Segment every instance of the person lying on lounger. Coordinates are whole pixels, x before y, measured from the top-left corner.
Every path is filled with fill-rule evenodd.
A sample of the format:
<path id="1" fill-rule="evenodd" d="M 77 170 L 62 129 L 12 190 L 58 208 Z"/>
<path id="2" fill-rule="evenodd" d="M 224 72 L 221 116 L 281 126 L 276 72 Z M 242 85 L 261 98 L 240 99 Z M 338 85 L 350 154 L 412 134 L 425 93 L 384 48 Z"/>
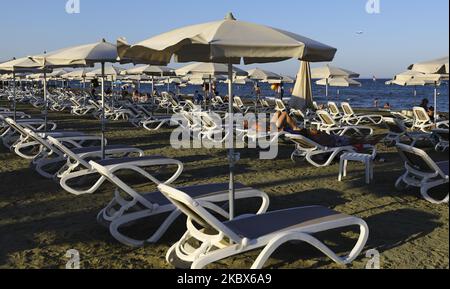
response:
<path id="1" fill-rule="evenodd" d="M 279 133 L 283 131 L 290 133 L 299 133 L 303 130 L 297 125 L 296 121 L 285 112 L 277 111 L 273 116 L 271 120 L 269 125 L 264 126 L 262 123 L 258 122 L 249 125 L 249 123 L 246 119 L 244 122 L 244 128 L 247 129 L 255 130 L 256 132 L 260 132 L 266 130 L 268 133 L 272 128 L 276 127 Z"/>
<path id="2" fill-rule="evenodd" d="M 270 126 L 265 127 L 266 131 L 270 131 L 272 127 L 276 127 L 279 132 L 283 132 L 302 135 L 322 145 L 331 147 L 348 146 L 362 147 L 365 145 L 375 145 L 384 139 L 385 135 L 371 136 L 346 136 L 330 135 L 324 132 L 319 131 L 315 129 L 309 129 L 301 128 L 297 125 L 296 121 L 285 112 L 277 111 L 271 119 Z M 252 124 L 252 128 L 258 132 L 265 129 L 260 123 Z M 249 123 L 246 121 L 244 125 L 247 129 Z"/>
<path id="3" fill-rule="evenodd" d="M 385 138 L 385 135 L 369 136 L 346 136 L 330 135 L 324 132 L 319 131 L 314 129 L 303 129 L 300 134 L 308 138 L 321 145 L 330 147 L 353 146 L 356 148 L 360 147 L 362 149 L 366 145 L 371 145 L 375 146 Z"/>

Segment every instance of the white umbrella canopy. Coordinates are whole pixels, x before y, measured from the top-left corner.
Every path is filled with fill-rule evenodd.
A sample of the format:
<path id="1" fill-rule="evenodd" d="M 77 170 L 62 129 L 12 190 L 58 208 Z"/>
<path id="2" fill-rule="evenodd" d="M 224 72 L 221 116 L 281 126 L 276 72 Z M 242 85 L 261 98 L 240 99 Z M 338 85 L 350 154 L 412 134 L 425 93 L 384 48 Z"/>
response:
<path id="1" fill-rule="evenodd" d="M 139 74 L 133 75 L 135 74 L 129 75 L 127 74 L 123 75 L 123 74 L 118 77 L 118 78 L 122 80 L 140 81 L 149 81 L 153 78 L 152 77 L 144 74 Z"/>
<path id="2" fill-rule="evenodd" d="M 449 74 L 449 56 L 429 61 L 419 63 L 410 65 L 407 69 L 428 74 Z"/>
<path id="3" fill-rule="evenodd" d="M 0 71 L 7 72 L 38 72 L 43 71 L 43 68 L 41 64 L 28 58 L 29 57 L 22 57 L 24 58 L 14 59 L 0 64 Z M 45 70 L 48 71 L 52 71 L 49 69 Z"/>
<path id="4" fill-rule="evenodd" d="M 181 68 L 180 68 L 175 71 L 177 75 L 182 76 L 193 74 L 212 75 L 210 76 L 224 75 L 228 75 L 228 66 L 224 64 L 220 63 L 194 63 Z M 247 72 L 234 66 L 233 67 L 233 74 L 236 76 L 247 76 L 248 74 Z"/>
<path id="5" fill-rule="evenodd" d="M 297 75 L 297 79 L 294 87 L 291 100 L 290 105 L 295 108 L 300 108 L 302 109 L 306 107 L 313 108 L 313 97 L 311 79 L 311 70 L 309 62 L 303 61 L 302 62 Z"/>
<path id="6" fill-rule="evenodd" d="M 75 67 L 92 66 L 96 63 L 102 63 L 117 62 L 117 58 L 118 58 L 116 45 L 110 43 L 103 39 L 102 41 L 95 43 L 89 44 L 66 48 L 42 55 L 32 56 L 31 59 L 39 63 L 43 66 L 50 67 Z"/>
<path id="7" fill-rule="evenodd" d="M 329 85 L 329 81 L 330 82 L 332 78 L 346 78 L 350 79 L 353 78 L 357 78 L 361 75 L 357 73 L 349 70 L 337 67 L 329 66 L 331 65 L 325 65 L 327 66 L 311 69 L 311 76 L 314 80 L 315 79 L 325 80 L 325 84 L 322 85 L 326 86 L 326 90 L 325 94 L 327 98 L 329 94 L 328 87 L 333 85 Z"/>
<path id="8" fill-rule="evenodd" d="M 45 67 L 77 67 L 92 66 L 97 63 L 101 63 L 101 71 L 104 71 L 105 67 L 105 63 L 112 63 L 117 62 L 118 57 L 116 45 L 108 42 L 104 38 L 99 42 L 67 48 L 41 55 L 31 57 L 31 59 L 39 63 Z M 102 72 L 101 77 L 102 112 L 101 115 L 102 137 L 102 158 L 105 158 L 105 114 L 104 75 Z"/>
<path id="9" fill-rule="evenodd" d="M 438 85 L 441 80 L 449 80 L 449 56 L 442 58 L 410 65 L 408 69 L 413 71 L 420 72 L 426 74 L 425 76 L 419 76 L 419 78 L 424 78 L 428 80 L 430 79 L 435 82 L 434 97 L 434 106 L 435 104 L 434 118 L 436 122 L 438 118 L 437 99 L 438 95 L 437 88 Z"/>
<path id="10" fill-rule="evenodd" d="M 14 121 L 16 118 L 16 83 L 15 79 L 17 73 L 24 72 L 30 72 L 34 73 L 43 71 L 48 72 L 52 71 L 47 69 L 44 70 L 41 64 L 27 57 L 23 57 L 25 58 L 14 59 L 10 61 L 0 64 L 0 72 L 12 72 L 13 76 L 14 84 L 13 89 L 13 94 L 14 96 L 13 101 Z"/>
<path id="11" fill-rule="evenodd" d="M 317 83 L 315 84 L 324 86 L 326 85 L 334 87 L 352 87 L 361 86 L 363 85 L 359 82 L 355 80 L 345 77 L 335 77 L 337 78 L 326 79 L 322 79 L 315 82 Z"/>
<path id="12" fill-rule="evenodd" d="M 327 65 L 323 67 L 315 68 L 311 69 L 311 77 L 314 79 L 323 79 L 339 77 L 353 78 L 357 78 L 361 75 L 359 74 L 346 69 L 335 67 L 328 65 Z"/>
<path id="13" fill-rule="evenodd" d="M 204 62 L 240 64 L 242 58 L 245 64 L 260 63 L 266 63 L 286 60 L 294 58 L 313 62 L 330 61 L 335 57 L 336 49 L 303 36 L 266 26 L 236 20 L 230 12 L 224 20 L 191 26 L 174 30 L 151 38 L 130 46 L 125 43 L 118 45 L 120 59 L 131 59 L 135 63 L 168 64 L 174 55 L 177 62 Z"/>
<path id="14" fill-rule="evenodd" d="M 191 26 L 174 30 L 151 38 L 131 46 L 121 40 L 118 41 L 118 53 L 121 59 L 136 63 L 157 64 L 167 65 L 173 57 L 179 62 L 201 62 L 224 63 L 228 64 L 228 88 L 229 102 L 228 129 L 233 130 L 234 125 L 233 108 L 233 64 L 241 64 L 241 59 L 245 64 L 277 62 L 294 58 L 299 60 L 312 62 L 331 61 L 337 50 L 334 48 L 305 37 L 289 32 L 261 25 L 239 21 L 230 13 L 224 20 Z M 234 219 L 234 201 L 235 197 L 234 170 L 237 158 L 234 149 L 234 133 L 230 133 L 227 142 L 229 149 L 230 183 L 229 213 L 230 219 Z"/>
<path id="15" fill-rule="evenodd" d="M 62 75 L 64 75 L 70 72 L 68 71 L 70 70 L 62 69 L 54 69 L 52 73 L 48 74 L 48 77 L 51 78 L 60 78 L 64 76 Z"/>
<path id="16" fill-rule="evenodd" d="M 92 69 L 84 68 L 80 68 L 82 69 L 78 69 L 71 72 L 65 73 L 67 74 L 62 75 L 63 78 L 70 79 L 79 79 L 86 78 L 87 74 L 88 73 L 92 71 Z"/>
<path id="17" fill-rule="evenodd" d="M 408 80 L 401 80 L 397 79 L 388 81 L 387 80 L 386 85 L 390 85 L 409 86 L 420 86 L 433 85 L 436 83 L 433 81 L 428 80 L 414 79 L 415 78 Z"/>
<path id="18" fill-rule="evenodd" d="M 86 77 L 90 77 L 90 78 L 94 77 L 109 76 L 113 77 L 114 78 L 120 75 L 125 69 L 113 65 L 109 65 L 104 67 L 104 71 L 100 68 L 93 70 L 90 72 L 86 73 Z"/>
<path id="19" fill-rule="evenodd" d="M 248 71 L 248 78 L 254 80 L 262 81 L 277 80 L 281 80 L 283 77 L 280 75 L 270 71 L 264 70 L 257 68 L 253 69 Z"/>
<path id="20" fill-rule="evenodd" d="M 166 66 L 160 66 L 144 65 L 142 66 L 137 66 L 126 70 L 121 73 L 124 75 L 139 75 L 144 74 L 152 76 L 174 76 L 175 74 L 174 70 Z"/>

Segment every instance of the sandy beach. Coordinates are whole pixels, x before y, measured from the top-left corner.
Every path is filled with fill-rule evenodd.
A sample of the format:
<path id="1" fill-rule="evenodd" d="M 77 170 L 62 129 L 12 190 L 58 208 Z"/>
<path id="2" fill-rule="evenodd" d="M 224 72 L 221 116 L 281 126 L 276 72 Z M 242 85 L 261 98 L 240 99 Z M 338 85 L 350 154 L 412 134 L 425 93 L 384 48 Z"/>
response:
<path id="1" fill-rule="evenodd" d="M 417 190 L 397 192 L 393 184 L 403 171 L 403 165 L 395 149 L 378 145 L 380 156 L 384 161 L 375 162 L 375 178 L 373 184 L 365 185 L 363 166 L 351 163 L 349 177 L 338 183 L 338 163 L 325 168 L 315 168 L 306 163 L 295 164 L 289 159 L 295 145 L 286 140 L 280 144 L 280 154 L 276 160 L 259 160 L 256 150 L 240 150 L 241 158 L 237 166 L 237 181 L 269 193 L 271 201 L 270 210 L 311 205 L 322 205 L 338 211 L 363 218 L 369 224 L 370 234 L 365 250 L 376 249 L 381 253 L 380 265 L 382 269 L 425 268 L 449 268 L 449 214 L 448 205 L 434 205 L 422 199 Z M 76 197 L 65 192 L 56 182 L 39 177 L 29 166 L 29 161 L 22 159 L 0 145 L 0 245 L 0 268 L 64 268 L 68 259 L 65 255 L 70 248 L 80 251 L 81 268 L 156 269 L 173 268 L 164 260 L 167 249 L 184 234 L 185 221 L 181 218 L 160 243 L 136 249 L 124 246 L 112 238 L 107 230 L 96 222 L 96 215 L 112 198 L 114 187 L 107 182 L 96 194 Z M 147 155 L 162 155 L 182 161 L 185 166 L 184 172 L 174 185 L 180 186 L 228 181 L 228 166 L 225 150 L 175 150 L 169 144 L 170 128 L 152 132 L 132 127 L 128 122 L 109 122 L 107 136 L 110 143 L 136 146 L 145 150 Z M 316 250 L 304 244 L 289 244 L 281 247 L 266 264 L 266 268 L 316 268 L 320 269 L 341 268 L 364 269 L 368 261 L 364 253 L 349 266 L 339 266 Z M 58 123 L 58 129 L 85 131 L 92 134 L 100 133 L 98 120 L 73 116 L 67 113 L 50 112 L 49 119 Z M 346 253 L 354 243 L 356 233 L 318 235 L 337 252 Z M 218 262 L 211 268 L 249 268 L 260 251 L 255 251 Z M 134 224 L 129 230 L 137 236 L 148 236 L 155 228 L 153 219 Z M 142 192 L 154 191 L 155 187 L 130 175 L 127 179 Z M 41 113 L 27 105 L 19 105 L 18 110 L 35 115 Z M 249 201 L 238 203 L 238 210 L 247 210 L 256 204 Z M 436 158 L 448 159 L 448 155 L 430 152 Z M 376 128 L 376 134 L 387 132 L 382 128 Z M 9 105 L 2 101 L 0 107 Z"/>

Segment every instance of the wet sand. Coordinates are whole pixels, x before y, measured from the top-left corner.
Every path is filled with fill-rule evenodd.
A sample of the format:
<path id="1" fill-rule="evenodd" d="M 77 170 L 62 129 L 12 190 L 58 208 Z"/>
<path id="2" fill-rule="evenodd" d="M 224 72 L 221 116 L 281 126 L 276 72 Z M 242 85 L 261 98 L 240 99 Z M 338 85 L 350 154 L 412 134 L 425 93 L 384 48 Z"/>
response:
<path id="1" fill-rule="evenodd" d="M 259 160 L 257 151 L 241 150 L 241 159 L 237 166 L 237 181 L 267 192 L 271 199 L 270 210 L 300 206 L 323 205 L 345 213 L 362 217 L 369 224 L 370 236 L 365 250 L 376 249 L 381 253 L 380 266 L 386 269 L 411 268 L 449 268 L 449 214 L 448 205 L 433 205 L 422 199 L 418 191 L 413 189 L 405 192 L 397 192 L 393 184 L 403 171 L 403 165 L 394 149 L 378 145 L 381 156 L 386 162 L 377 162 L 375 166 L 375 181 L 370 185 L 365 185 L 363 166 L 351 163 L 349 177 L 338 183 L 338 163 L 326 168 L 315 168 L 306 163 L 295 164 L 289 159 L 294 147 L 289 141 L 280 144 L 280 153 L 277 160 Z M 81 255 L 81 267 L 89 269 L 112 268 L 129 269 L 172 268 L 165 260 L 166 251 L 184 232 L 184 220 L 179 220 L 158 245 L 149 244 L 142 248 L 129 248 L 115 241 L 106 229 L 96 223 L 96 215 L 112 198 L 114 187 L 106 183 L 95 195 L 75 196 L 65 193 L 55 181 L 43 179 L 29 167 L 29 161 L 21 159 L 0 145 L 0 268 L 64 268 L 68 260 L 65 256 L 68 249 L 77 249 Z M 134 128 L 129 124 L 121 122 L 110 122 L 107 137 L 111 144 L 133 145 L 144 149 L 148 155 L 162 155 L 178 159 L 185 164 L 185 171 L 175 184 L 179 186 L 228 181 L 228 168 L 225 150 L 174 150 L 169 143 L 170 129 L 153 132 Z M 337 265 L 318 251 L 304 244 L 288 244 L 281 247 L 266 264 L 266 268 L 364 268 L 368 260 L 363 254 L 349 266 Z M 78 118 L 67 113 L 51 113 L 49 119 L 58 123 L 60 129 L 74 129 L 94 133 L 99 131 L 99 120 Z M 338 253 L 346 253 L 354 244 L 356 232 L 329 232 L 319 236 Z M 254 251 L 215 263 L 212 268 L 249 268 L 260 251 Z M 129 230 L 136 235 L 150 235 L 155 220 L 146 220 L 132 226 Z M 154 191 L 155 187 L 136 179 L 131 179 L 141 191 Z M 37 113 L 28 106 L 20 105 L 19 110 Z M 448 159 L 448 154 L 434 154 L 436 158 Z M 238 204 L 241 211 L 253 204 Z M 384 133 L 382 129 L 377 129 L 377 133 Z"/>

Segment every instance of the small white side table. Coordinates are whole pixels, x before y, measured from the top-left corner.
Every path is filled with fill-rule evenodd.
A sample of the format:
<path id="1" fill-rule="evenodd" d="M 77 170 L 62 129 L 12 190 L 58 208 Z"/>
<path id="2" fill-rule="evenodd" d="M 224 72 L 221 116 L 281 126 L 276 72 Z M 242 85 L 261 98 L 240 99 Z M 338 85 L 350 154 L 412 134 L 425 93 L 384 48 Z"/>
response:
<path id="1" fill-rule="evenodd" d="M 371 180 L 373 180 L 374 176 L 373 161 L 373 156 L 368 154 L 354 153 L 346 153 L 340 156 L 340 167 L 338 180 L 341 182 L 343 178 L 347 176 L 347 172 L 348 164 L 349 161 L 360 162 L 364 164 L 365 165 L 366 181 L 367 184 L 370 184 Z"/>

